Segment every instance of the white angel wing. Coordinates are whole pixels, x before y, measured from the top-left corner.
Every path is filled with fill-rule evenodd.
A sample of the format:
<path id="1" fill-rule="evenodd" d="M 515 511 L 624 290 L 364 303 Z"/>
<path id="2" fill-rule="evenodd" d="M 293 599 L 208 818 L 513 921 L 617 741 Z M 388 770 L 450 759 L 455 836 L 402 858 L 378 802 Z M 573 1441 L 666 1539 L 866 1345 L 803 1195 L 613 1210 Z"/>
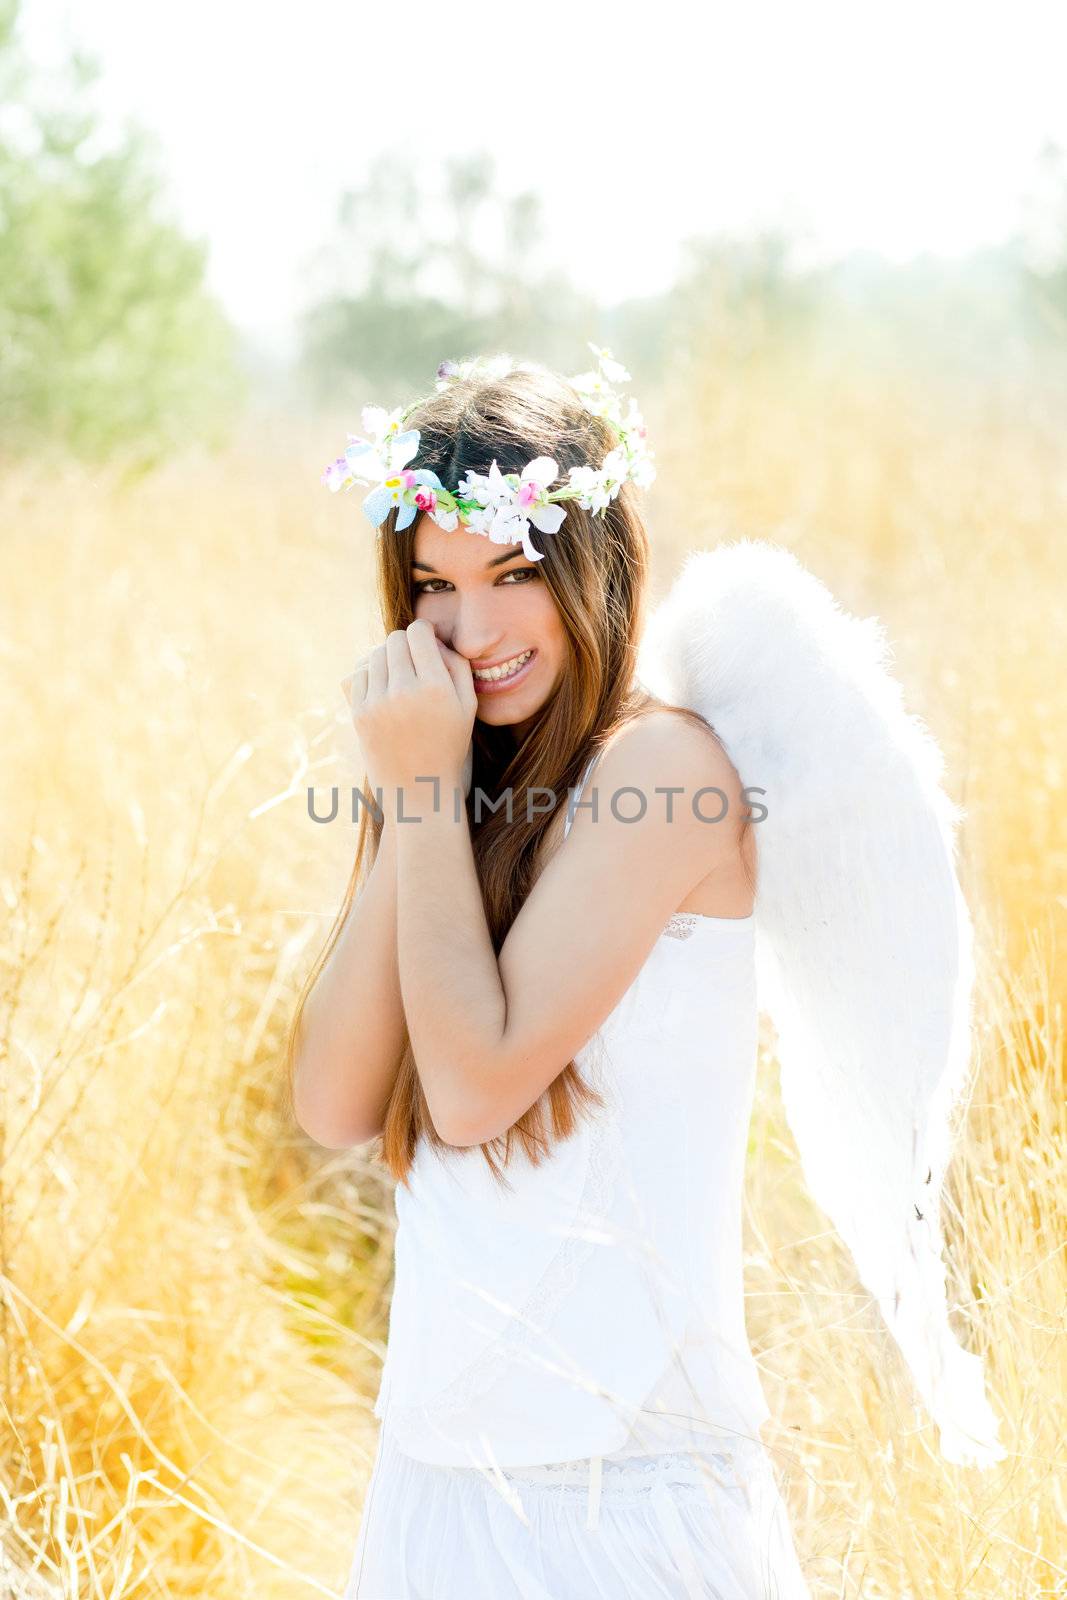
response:
<path id="1" fill-rule="evenodd" d="M 953 1139 L 952 1114 L 969 1082 L 973 972 L 971 921 L 955 870 L 955 828 L 964 813 L 943 793 L 941 750 L 919 720 L 905 711 L 881 622 L 844 613 L 824 584 L 785 549 L 762 541 L 743 540 L 689 556 L 669 595 L 650 616 L 638 663 L 640 681 L 664 700 L 700 711 L 718 732 L 741 778 L 768 813 L 757 824 L 756 956 L 760 1001 L 778 1031 L 783 1101 L 810 1190 L 848 1245 L 861 1279 L 874 1296 L 940 1432 L 942 1453 L 949 1461 L 986 1467 L 1005 1456 L 985 1392 L 981 1359 L 959 1346 L 947 1319 L 939 1198 Z"/>

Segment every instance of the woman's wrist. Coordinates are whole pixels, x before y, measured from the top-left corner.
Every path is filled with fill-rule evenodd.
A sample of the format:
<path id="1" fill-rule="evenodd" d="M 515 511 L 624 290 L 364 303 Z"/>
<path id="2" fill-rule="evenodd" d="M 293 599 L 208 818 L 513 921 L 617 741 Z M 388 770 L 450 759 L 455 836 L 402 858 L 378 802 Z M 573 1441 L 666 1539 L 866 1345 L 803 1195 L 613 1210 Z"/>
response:
<path id="1" fill-rule="evenodd" d="M 465 810 L 466 788 L 463 772 L 450 772 L 445 774 L 424 777 L 403 785 L 383 790 L 381 806 L 386 826 L 395 830 L 399 826 L 417 825 L 422 818 L 444 814 L 455 820 Z"/>

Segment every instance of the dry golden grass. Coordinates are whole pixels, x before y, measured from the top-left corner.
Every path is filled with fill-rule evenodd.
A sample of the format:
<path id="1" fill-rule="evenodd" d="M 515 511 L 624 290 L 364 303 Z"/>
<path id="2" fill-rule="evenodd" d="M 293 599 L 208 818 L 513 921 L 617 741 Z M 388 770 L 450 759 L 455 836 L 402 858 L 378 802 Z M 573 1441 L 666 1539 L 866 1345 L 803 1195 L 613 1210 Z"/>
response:
<path id="1" fill-rule="evenodd" d="M 258 422 L 220 462 L 190 455 L 121 494 L 109 473 L 23 469 L 0 479 L 6 555 L 0 650 L 11 691 L 3 792 L 2 1119 L 3 1552 L 12 1594 L 245 1598 L 341 1592 L 375 1437 L 370 1408 L 384 1336 L 391 1254 L 390 1191 L 368 1160 L 313 1148 L 285 1118 L 280 1055 L 294 994 L 339 901 L 355 835 L 307 820 L 305 788 L 349 780 L 339 680 L 375 624 L 369 532 L 352 498 L 330 498 L 316 481 L 350 417 L 312 426 Z M 814 1595 L 884 1600 L 1067 1595 L 1064 1490 L 1065 1133 L 1059 931 L 1065 899 L 1062 629 L 1067 431 L 997 395 L 859 377 L 845 365 L 819 373 L 770 367 L 678 380 L 671 396 L 644 397 L 662 474 L 649 502 L 661 587 L 686 548 L 742 533 L 787 541 L 851 609 L 884 615 L 909 697 L 945 745 L 953 791 L 969 809 L 963 862 L 983 944 L 978 1073 L 967 1130 L 945 1203 L 962 1331 L 985 1356 L 1009 1458 L 987 1475 L 944 1465 L 882 1328 L 800 1182 L 769 1059 L 753 1124 L 748 1193 L 750 1328 L 777 1420 L 769 1432 Z M 707 511 L 697 523 L 672 479 L 696 455 L 706 464 Z"/>

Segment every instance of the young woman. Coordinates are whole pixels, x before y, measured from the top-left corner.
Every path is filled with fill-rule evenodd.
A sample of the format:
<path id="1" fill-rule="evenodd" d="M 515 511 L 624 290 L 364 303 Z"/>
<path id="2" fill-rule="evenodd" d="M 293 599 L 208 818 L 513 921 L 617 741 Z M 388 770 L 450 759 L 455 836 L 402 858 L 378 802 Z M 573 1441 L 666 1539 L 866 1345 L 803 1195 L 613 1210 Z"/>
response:
<path id="1" fill-rule="evenodd" d="M 388 1353 L 377 1403 L 380 1439 L 346 1594 L 349 1600 L 614 1599 L 618 1596 L 802 1600 L 808 1593 L 759 1426 L 769 1416 L 742 1315 L 741 1197 L 756 1056 L 755 833 L 740 774 L 706 716 L 655 694 L 638 677 L 650 549 L 633 491 L 651 478 L 639 413 L 624 414 L 609 388 L 619 369 L 599 352 L 600 372 L 567 381 L 529 362 L 441 368 L 436 394 L 401 413 L 364 412 L 373 441 L 356 441 L 325 477 L 331 487 L 368 481 L 385 637 L 345 683 L 366 766 L 365 796 L 354 874 L 336 926 L 302 993 L 289 1042 L 294 1112 L 309 1136 L 334 1149 L 376 1138 L 396 1180 L 397 1236 Z"/>

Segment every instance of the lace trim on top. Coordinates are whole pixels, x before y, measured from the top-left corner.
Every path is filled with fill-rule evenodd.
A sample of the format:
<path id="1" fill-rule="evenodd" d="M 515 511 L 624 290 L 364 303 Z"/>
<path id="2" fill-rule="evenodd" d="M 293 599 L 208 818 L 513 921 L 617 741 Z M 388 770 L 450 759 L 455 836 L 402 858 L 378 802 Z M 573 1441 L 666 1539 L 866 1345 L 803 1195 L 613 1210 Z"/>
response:
<path id="1" fill-rule="evenodd" d="M 633 1503 L 650 1498 L 658 1483 L 672 1485 L 672 1498 L 706 1503 L 708 1493 L 718 1488 L 744 1495 L 749 1482 L 759 1470 L 759 1458 L 725 1446 L 715 1450 L 697 1452 L 683 1451 L 614 1461 L 609 1457 L 601 1458 L 601 1495 L 604 1500 L 619 1503 Z M 509 1482 L 578 1502 L 585 1500 L 589 1492 L 590 1459 L 542 1465 L 503 1469 L 502 1476 Z"/>

